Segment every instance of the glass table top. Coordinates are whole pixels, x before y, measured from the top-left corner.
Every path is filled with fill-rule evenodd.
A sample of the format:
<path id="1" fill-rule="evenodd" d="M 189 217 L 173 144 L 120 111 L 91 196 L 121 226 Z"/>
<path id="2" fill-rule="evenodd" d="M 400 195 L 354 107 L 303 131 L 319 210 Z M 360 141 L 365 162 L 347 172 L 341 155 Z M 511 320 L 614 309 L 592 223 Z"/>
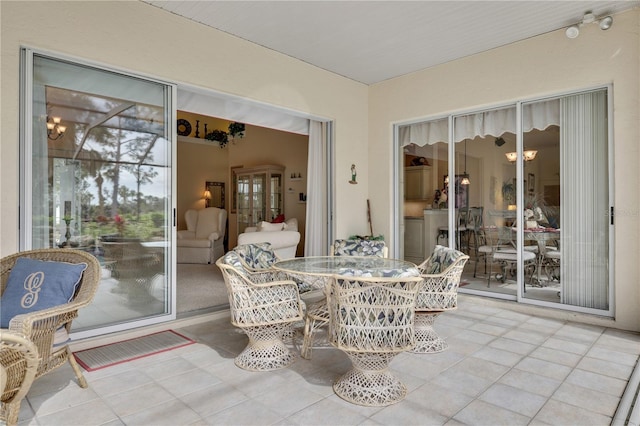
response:
<path id="1" fill-rule="evenodd" d="M 420 275 L 419 271 L 414 263 L 402 260 L 377 257 L 373 256 L 364 257 L 348 256 L 321 256 L 319 257 L 302 257 L 289 259 L 276 262 L 273 266 L 276 269 L 291 273 L 296 273 L 322 275 L 351 275 L 381 277 L 395 277 L 416 276 Z"/>

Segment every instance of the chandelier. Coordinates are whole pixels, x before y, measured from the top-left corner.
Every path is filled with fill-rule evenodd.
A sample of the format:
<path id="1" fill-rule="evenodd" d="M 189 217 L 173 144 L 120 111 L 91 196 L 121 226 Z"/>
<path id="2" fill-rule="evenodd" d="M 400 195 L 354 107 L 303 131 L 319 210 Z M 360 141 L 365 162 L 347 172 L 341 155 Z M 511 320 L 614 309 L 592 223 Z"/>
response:
<path id="1" fill-rule="evenodd" d="M 530 161 L 534 160 L 537 154 L 537 150 L 524 150 L 523 155 L 524 161 Z M 517 152 L 509 152 L 504 154 L 507 158 L 509 162 L 515 162 L 517 159 Z"/>
<path id="2" fill-rule="evenodd" d="M 47 135 L 49 139 L 54 141 L 62 137 L 66 130 L 66 126 L 61 125 L 61 117 L 51 117 L 47 116 L 47 124 L 46 122 L 47 130 Z"/>

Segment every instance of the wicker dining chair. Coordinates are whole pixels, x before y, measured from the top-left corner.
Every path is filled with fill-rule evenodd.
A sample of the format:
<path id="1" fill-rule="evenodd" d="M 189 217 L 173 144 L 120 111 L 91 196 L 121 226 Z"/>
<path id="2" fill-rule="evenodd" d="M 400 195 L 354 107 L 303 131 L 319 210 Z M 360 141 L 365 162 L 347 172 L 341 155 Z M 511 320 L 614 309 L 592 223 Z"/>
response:
<path id="1" fill-rule="evenodd" d="M 268 258 L 269 254 L 259 247 L 247 247 L 251 244 L 237 247 L 217 260 L 216 264 L 222 272 L 228 292 L 230 307 L 231 323 L 245 332 L 249 338 L 248 346 L 234 359 L 237 367 L 252 371 L 267 371 L 286 367 L 296 359 L 283 342 L 284 335 L 290 333 L 292 323 L 302 320 L 302 307 L 299 295 L 298 286 L 294 281 L 285 279 L 281 273 L 268 268 L 253 269 L 263 262 L 269 262 Z M 250 251 L 260 258 L 246 256 Z M 244 252 L 242 258 L 238 251 Z"/>
<path id="2" fill-rule="evenodd" d="M 416 345 L 412 352 L 419 353 L 436 353 L 445 350 L 449 345 L 439 336 L 432 326 L 439 315 L 448 310 L 457 309 L 457 294 L 462 273 L 469 256 L 462 252 L 439 245 L 434 248 L 432 255 L 418 266 L 425 283 L 418 295 L 416 306 L 415 330 L 416 336 Z"/>
<path id="3" fill-rule="evenodd" d="M 388 258 L 388 248 L 383 240 L 367 240 L 358 238 L 356 239 L 336 239 L 329 249 L 329 256 L 374 256 Z M 301 356 L 306 359 L 311 359 L 315 332 L 319 329 L 327 325 L 329 321 L 329 313 L 326 298 L 322 297 L 321 299 L 309 305 L 305 315 L 305 324 L 301 352 Z"/>
<path id="4" fill-rule="evenodd" d="M 85 263 L 88 267 L 83 271 L 72 300 L 66 303 L 37 311 L 17 315 L 10 320 L 9 330 L 23 335 L 36 346 L 40 359 L 37 370 L 36 379 L 68 362 L 74 371 L 80 387 L 85 389 L 88 385 L 65 339 L 60 344 L 56 344 L 57 337 L 61 334 L 67 335 L 71 330 L 72 320 L 78 316 L 78 309 L 89 305 L 92 301 L 97 290 L 101 276 L 101 268 L 97 259 L 91 254 L 76 249 L 56 249 L 52 248 L 19 252 L 0 259 L 0 295 L 5 293 L 10 274 L 18 259 L 27 258 L 44 261 L 61 262 L 75 264 Z"/>
<path id="5" fill-rule="evenodd" d="M 39 362 L 37 347 L 25 337 L 19 334 L 3 329 L 0 333 L 0 418 L 8 426 L 17 425 L 21 402 L 28 392 L 35 378 Z"/>
<path id="6" fill-rule="evenodd" d="M 343 399 L 354 404 L 369 406 L 385 406 L 401 401 L 406 395 L 406 386 L 394 375 L 389 371 L 389 362 L 399 353 L 412 349 L 415 345 L 414 326 L 414 314 L 416 298 L 423 282 L 422 277 L 411 277 L 397 278 L 335 276 L 331 279 L 327 298 L 330 312 L 329 335 L 331 344 L 346 353 L 352 362 L 352 369 L 335 381 L 333 386 L 334 392 Z"/>

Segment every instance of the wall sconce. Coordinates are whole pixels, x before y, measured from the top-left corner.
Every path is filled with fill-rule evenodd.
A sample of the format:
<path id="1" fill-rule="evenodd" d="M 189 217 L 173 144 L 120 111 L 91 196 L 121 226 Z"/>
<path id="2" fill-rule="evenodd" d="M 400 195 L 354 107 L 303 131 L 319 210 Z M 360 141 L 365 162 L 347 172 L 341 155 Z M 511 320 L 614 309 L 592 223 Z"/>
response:
<path id="1" fill-rule="evenodd" d="M 47 124 L 46 122 L 47 129 L 47 133 L 48 139 L 54 141 L 62 137 L 66 130 L 66 126 L 61 125 L 61 117 L 51 117 L 47 116 Z"/>
<path id="2" fill-rule="evenodd" d="M 571 26 L 566 29 L 565 33 L 567 37 L 573 39 L 579 36 L 580 28 L 584 25 L 593 23 L 598 24 L 601 30 L 607 30 L 612 27 L 613 19 L 611 16 L 607 16 L 600 18 L 596 18 L 594 14 L 590 11 L 587 11 L 584 16 L 582 20 L 578 23 Z"/>
<path id="3" fill-rule="evenodd" d="M 530 161 L 534 160 L 537 154 L 537 150 L 525 150 L 523 153 L 523 157 L 525 161 Z M 517 152 L 509 152 L 504 154 L 507 158 L 509 162 L 515 162 L 517 159 Z"/>
<path id="4" fill-rule="evenodd" d="M 203 198 L 205 199 L 205 207 L 207 208 L 209 207 L 209 203 L 212 197 L 211 194 L 211 193 L 208 189 L 206 190 L 205 190 L 203 194 Z"/>

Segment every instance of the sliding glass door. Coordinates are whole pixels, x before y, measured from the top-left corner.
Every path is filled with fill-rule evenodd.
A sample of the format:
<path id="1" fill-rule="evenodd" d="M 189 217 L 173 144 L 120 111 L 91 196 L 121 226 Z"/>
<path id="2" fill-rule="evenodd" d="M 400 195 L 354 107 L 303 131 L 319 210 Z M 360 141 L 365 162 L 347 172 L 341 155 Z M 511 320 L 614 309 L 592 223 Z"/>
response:
<path id="1" fill-rule="evenodd" d="M 427 258 L 435 240 L 470 254 L 462 277 L 460 291 L 585 312 L 611 315 L 611 228 L 613 224 L 609 158 L 610 146 L 607 89 L 602 88 L 541 100 L 522 102 L 500 108 L 450 117 L 453 179 L 444 179 L 448 199 L 442 207 L 447 207 L 449 218 L 448 226 L 429 222 L 431 213 L 426 210 L 420 223 L 424 231 L 404 229 L 405 259 Z M 399 126 L 399 136 L 415 128 L 435 129 L 434 123 L 444 123 L 446 118 Z M 414 204 L 405 199 L 402 215 L 416 211 Z M 425 248 L 419 254 L 407 253 L 407 244 Z M 416 232 L 420 232 L 421 244 L 416 243 Z"/>
<path id="2" fill-rule="evenodd" d="M 25 124 L 22 154 L 24 169 L 21 186 L 22 210 L 21 243 L 24 249 L 55 248 L 84 250 L 96 256 L 102 265 L 102 280 L 94 303 L 81 311 L 72 331 L 88 335 L 97 334 L 99 329 L 121 329 L 169 319 L 172 315 L 171 257 L 172 221 L 171 209 L 172 111 L 172 87 L 166 84 L 55 58 L 25 50 L 23 54 L 24 75 L 23 118 Z"/>

